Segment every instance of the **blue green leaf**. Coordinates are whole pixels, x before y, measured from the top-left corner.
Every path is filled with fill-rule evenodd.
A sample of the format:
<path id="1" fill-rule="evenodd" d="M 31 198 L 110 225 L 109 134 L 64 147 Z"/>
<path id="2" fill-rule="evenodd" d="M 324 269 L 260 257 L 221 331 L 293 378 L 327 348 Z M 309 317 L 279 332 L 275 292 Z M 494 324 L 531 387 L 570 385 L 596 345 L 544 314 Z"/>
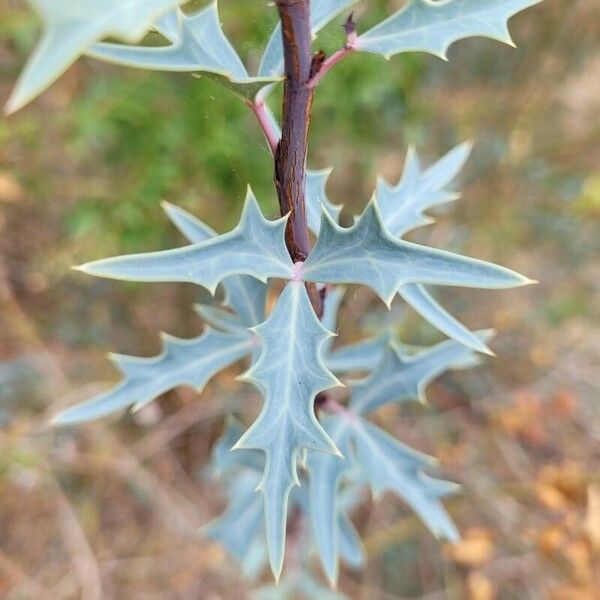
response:
<path id="1" fill-rule="evenodd" d="M 270 277 L 290 278 L 292 265 L 284 240 L 286 217 L 273 222 L 265 219 L 253 195 L 249 190 L 239 225 L 230 232 L 187 247 L 165 251 L 111 258 L 82 265 L 79 269 L 95 276 L 136 281 L 155 282 L 165 281 L 176 282 L 191 282 L 205 287 L 214 294 L 219 283 L 231 275 L 249 275 L 263 282 Z"/>
<path id="2" fill-rule="evenodd" d="M 163 335 L 164 349 L 158 357 L 142 358 L 120 355 L 110 355 L 113 361 L 123 374 L 123 381 L 111 390 L 66 410 L 53 417 L 53 423 L 60 425 L 74 424 L 99 418 L 131 406 L 136 410 L 142 407 L 161 394 L 176 387 L 184 385 L 194 387 L 200 392 L 214 374 L 237 361 L 251 352 L 254 346 L 253 335 L 241 329 L 237 334 L 220 332 L 207 328 L 200 337 L 186 340 Z"/>
<path id="3" fill-rule="evenodd" d="M 228 277 L 223 280 L 222 284 L 225 291 L 225 303 L 231 307 L 240 318 L 242 324 L 248 327 L 256 325 L 264 320 L 267 285 L 253 277 L 242 275 Z M 168 203 L 164 202 L 163 207 L 168 216 L 175 225 L 192 244 L 199 243 L 217 236 L 216 232 L 203 222 L 184 210 Z M 199 307 L 199 312 L 207 313 L 212 312 L 206 307 Z"/>
<path id="4" fill-rule="evenodd" d="M 508 269 L 482 261 L 396 239 L 386 229 L 375 201 L 371 201 L 353 226 L 345 229 L 336 224 L 325 210 L 322 214 L 322 224 L 316 244 L 304 265 L 303 276 L 307 281 L 335 283 L 356 283 L 370 286 L 388 306 L 401 285 L 408 283 L 417 283 L 486 288 L 507 288 L 525 285 L 531 281 Z"/>
<path id="5" fill-rule="evenodd" d="M 43 32 L 42 37 L 27 63 L 6 106 L 6 112 L 11 113 L 21 108 L 42 92 L 67 70 L 92 44 L 105 37 L 112 36 L 132 42 L 139 41 L 159 16 L 183 1 L 177 0 L 106 0 L 99 2 L 95 0 L 28 0 L 42 18 L 43 24 Z"/>
<path id="6" fill-rule="evenodd" d="M 328 199 L 325 188 L 332 169 L 312 170 L 308 169 L 306 179 L 306 215 L 309 229 L 316 235 L 318 235 L 321 221 L 321 214 L 324 209 L 336 223 L 338 222 L 342 207 L 334 204 Z"/>
<path id="7" fill-rule="evenodd" d="M 464 368 L 477 364 L 478 358 L 474 351 L 452 340 L 447 340 L 414 355 L 403 355 L 394 344 L 390 343 L 385 350 L 381 362 L 368 378 L 352 386 L 351 409 L 358 414 L 369 413 L 390 402 L 416 399 L 426 403 L 425 390 L 428 384 L 446 370 Z M 491 335 L 490 331 L 482 331 L 477 334 L 480 340 L 487 340 Z"/>
<path id="8" fill-rule="evenodd" d="M 290 491 L 293 486 L 298 484 L 296 465 L 298 451 L 303 448 L 324 452 L 339 453 L 316 419 L 313 406 L 316 393 L 340 384 L 324 365 L 321 354 L 323 344 L 332 334 L 323 327 L 314 312 L 303 283 L 293 281 L 288 283 L 269 318 L 262 324 L 253 329 L 262 341 L 261 355 L 243 378 L 253 383 L 265 394 L 265 403 L 259 417 L 238 442 L 234 448 L 263 450 L 266 457 L 265 469 L 259 488 L 264 497 L 266 535 L 270 564 L 275 577 L 279 578 L 282 568 L 285 545 L 285 528 Z"/>
<path id="9" fill-rule="evenodd" d="M 227 508 L 218 518 L 201 528 L 201 532 L 207 537 L 222 544 L 227 550 L 231 554 L 242 562 L 251 548 L 253 541 L 261 534 L 263 527 L 263 498 L 256 491 L 256 487 L 260 479 L 260 473 L 252 471 L 245 471 L 237 475 L 228 493 L 230 502 Z"/>
<path id="10" fill-rule="evenodd" d="M 493 39 L 514 46 L 508 28 L 508 20 L 517 13 L 540 2 L 540 0 L 443 0 L 434 2 L 430 0 L 410 0 L 399 11 L 358 37 L 354 47 L 358 50 L 383 55 L 386 59 L 397 53 L 412 51 L 420 51 L 429 53 L 445 59 L 450 45 L 458 40 L 470 37 L 484 37 Z"/>
<path id="11" fill-rule="evenodd" d="M 455 541 L 459 539 L 459 534 L 439 499 L 455 492 L 458 488 L 457 484 L 429 477 L 422 470 L 436 466 L 435 460 L 406 446 L 385 432 L 366 420 L 360 418 L 352 423 L 353 438 L 355 446 L 355 458 L 369 482 L 376 497 L 389 490 L 400 496 L 420 517 L 435 537 Z"/>
<path id="12" fill-rule="evenodd" d="M 335 349 L 327 355 L 326 362 L 329 369 L 336 373 L 345 373 L 355 371 L 371 371 L 379 364 L 389 343 L 390 337 L 387 333 L 374 339 L 370 339 L 352 344 L 348 344 Z"/>
<path id="13" fill-rule="evenodd" d="M 389 232 L 396 237 L 402 237 L 410 230 L 431 223 L 432 219 L 423 214 L 428 208 L 457 199 L 460 194 L 444 189 L 456 177 L 468 158 L 472 147 L 471 143 L 464 143 L 453 149 L 427 169 L 422 169 L 420 159 L 412 147 L 408 151 L 402 176 L 395 186 L 380 178 L 377 182 L 376 195 L 383 221 Z"/>
<path id="14" fill-rule="evenodd" d="M 118 44 L 104 43 L 94 45 L 86 52 L 92 57 L 130 67 L 173 72 L 211 73 L 220 78 L 235 91 L 248 98 L 253 97 L 259 89 L 280 78 L 258 78 L 249 76 L 247 71 L 235 50 L 223 32 L 220 23 L 216 1 L 196 13 L 188 15 L 176 9 L 154 27 L 172 44 L 165 46 L 130 46 Z"/>

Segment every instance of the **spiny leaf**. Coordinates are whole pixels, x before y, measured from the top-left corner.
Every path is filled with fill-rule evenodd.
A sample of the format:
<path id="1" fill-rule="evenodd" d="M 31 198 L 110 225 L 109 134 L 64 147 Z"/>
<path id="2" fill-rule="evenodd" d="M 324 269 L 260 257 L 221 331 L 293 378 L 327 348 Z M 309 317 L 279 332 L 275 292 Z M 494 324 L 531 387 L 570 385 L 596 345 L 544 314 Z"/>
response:
<path id="1" fill-rule="evenodd" d="M 36 48 L 30 57 L 6 106 L 6 113 L 12 113 L 22 107 L 46 89 L 95 42 L 109 36 L 114 36 L 132 42 L 139 41 L 158 17 L 184 0 L 104 0 L 100 3 L 96 0 L 28 0 L 34 9 L 38 12 L 43 21 L 43 35 Z"/>
<path id="2" fill-rule="evenodd" d="M 342 346 L 329 353 L 326 359 L 326 363 L 329 369 L 336 373 L 345 373 L 355 371 L 371 371 L 378 365 L 382 358 L 385 348 L 389 345 L 390 336 L 386 334 L 380 337 Z"/>
<path id="3" fill-rule="evenodd" d="M 145 47 L 103 43 L 94 45 L 87 53 L 92 57 L 131 67 L 173 72 L 211 73 L 227 81 L 228 86 L 245 97 L 253 97 L 260 88 L 279 78 L 260 78 L 250 77 L 238 55 L 223 32 L 220 23 L 216 1 L 190 16 L 177 9 L 168 14 L 168 21 L 164 19 L 158 23 L 156 28 L 171 44 L 167 46 Z M 242 90 L 246 86 L 250 86 L 249 90 Z"/>
<path id="4" fill-rule="evenodd" d="M 388 306 L 400 286 L 407 283 L 418 283 L 486 288 L 508 288 L 527 284 L 532 282 L 508 269 L 482 261 L 396 239 L 385 229 L 376 201 L 371 201 L 352 228 L 345 229 L 336 224 L 326 212 L 322 213 L 321 229 L 316 244 L 304 265 L 303 276 L 307 281 L 338 283 L 356 283 L 370 286 Z"/>
<path id="5" fill-rule="evenodd" d="M 231 307 L 240 318 L 243 325 L 248 327 L 256 325 L 264 320 L 267 285 L 251 276 L 240 275 L 225 278 L 222 283 L 225 293 L 225 303 Z M 163 207 L 168 216 L 175 225 L 192 244 L 199 243 L 217 236 L 217 233 L 201 221 L 186 211 L 168 203 L 164 202 Z M 199 311 L 210 312 L 210 310 L 203 308 Z"/>
<path id="6" fill-rule="evenodd" d="M 60 425 L 66 425 L 96 419 L 131 406 L 137 410 L 161 394 L 176 387 L 184 385 L 194 387 L 200 391 L 214 374 L 240 359 L 252 351 L 254 344 L 252 334 L 242 330 L 236 334 L 219 332 L 208 328 L 200 337 L 188 340 L 163 335 L 164 348 L 160 356 L 149 358 L 141 358 L 119 355 L 111 355 L 112 360 L 123 374 L 123 381 L 111 390 L 62 412 L 54 417 L 53 422 Z"/>
<path id="7" fill-rule="evenodd" d="M 458 486 L 454 483 L 432 478 L 423 472 L 423 468 L 435 466 L 435 460 L 408 447 L 366 420 L 358 418 L 352 425 L 356 461 L 362 467 L 362 471 L 368 479 L 376 497 L 389 490 L 399 495 L 420 517 L 435 537 L 457 542 L 459 534 L 439 499 L 457 491 Z"/>
<path id="8" fill-rule="evenodd" d="M 456 147 L 427 169 L 423 170 L 418 156 L 412 148 L 408 151 L 403 173 L 399 183 L 393 186 L 381 179 L 377 183 L 376 196 L 385 226 L 392 235 L 399 237 L 413 229 L 430 223 L 434 220 L 425 215 L 424 211 L 431 207 L 456 199 L 460 195 L 444 189 L 456 176 L 466 161 L 471 151 L 471 144 L 465 143 Z M 411 283 L 400 286 L 398 292 L 400 296 L 431 324 L 450 337 L 480 352 L 491 354 L 488 348 L 467 328 L 443 308 L 427 291 L 422 285 Z"/>
<path id="9" fill-rule="evenodd" d="M 447 369 L 465 368 L 477 364 L 478 357 L 472 350 L 452 340 L 447 340 L 411 356 L 402 354 L 392 343 L 388 344 L 380 364 L 367 379 L 353 386 L 350 407 L 354 412 L 361 414 L 369 413 L 390 402 L 416 399 L 426 403 L 425 390 L 429 383 Z M 482 331 L 477 334 L 481 340 L 488 339 L 492 333 L 488 331 Z"/>
<path id="10" fill-rule="evenodd" d="M 360 0 L 311 0 L 311 12 L 310 16 L 311 22 L 311 30 L 314 35 L 330 22 L 344 10 L 357 3 Z M 258 74 L 263 77 L 268 77 L 281 75 L 283 71 L 283 53 L 281 27 L 279 23 L 270 37 L 261 61 Z"/>
<path id="11" fill-rule="evenodd" d="M 339 452 L 316 420 L 313 407 L 316 393 L 340 384 L 324 365 L 321 355 L 323 344 L 332 334 L 323 328 L 313 310 L 304 285 L 300 282 L 289 282 L 280 297 L 272 313 L 264 323 L 253 329 L 262 341 L 261 356 L 244 377 L 262 390 L 265 396 L 265 403 L 257 420 L 237 443 L 235 448 L 263 450 L 266 456 L 265 470 L 260 485 L 264 498 L 266 533 L 270 564 L 276 579 L 280 575 L 283 562 L 285 543 L 285 528 L 289 495 L 292 487 L 298 484 L 296 458 L 299 449 L 307 449 L 335 453 Z"/>
<path id="12" fill-rule="evenodd" d="M 445 59 L 449 46 L 455 41 L 470 37 L 486 37 L 514 46 L 508 28 L 508 20 L 517 13 L 540 2 L 540 0 L 445 0 L 434 2 L 430 0 L 410 0 L 402 9 L 357 38 L 355 46 L 357 50 L 384 55 L 386 59 L 397 53 L 412 51 L 420 51 L 429 53 Z"/>
<path id="13" fill-rule="evenodd" d="M 287 278 L 291 276 L 292 263 L 284 243 L 285 218 L 272 222 L 265 219 L 253 195 L 249 189 L 240 223 L 232 231 L 197 244 L 178 249 L 105 259 L 83 265 L 78 269 L 95 276 L 136 281 L 157 282 L 190 282 L 203 286 L 214 294 L 219 283 L 231 275 L 250 275 L 264 282 L 270 277 Z"/>
<path id="14" fill-rule="evenodd" d="M 460 195 L 444 188 L 456 177 L 468 158 L 472 148 L 471 143 L 464 143 L 453 149 L 426 170 L 422 169 L 420 159 L 412 147 L 408 151 L 402 176 L 399 182 L 393 186 L 383 179 L 378 179 L 376 191 L 377 202 L 381 212 L 383 222 L 392 235 L 402 237 L 410 230 L 431 223 L 432 219 L 424 215 L 424 211 L 434 206 L 454 200 Z"/>
<path id="15" fill-rule="evenodd" d="M 393 491 L 406 501 L 421 518 L 434 534 L 453 540 L 457 538 L 457 532 L 440 502 L 440 498 L 456 490 L 456 485 L 448 482 L 431 478 L 423 473 L 423 469 L 435 465 L 434 459 L 410 449 L 358 415 L 354 410 L 350 409 L 346 414 L 325 417 L 323 425 L 333 441 L 343 450 L 346 461 L 330 455 L 312 456 L 310 461 L 311 483 L 311 523 L 321 564 L 332 584 L 336 584 L 338 574 L 340 554 L 349 562 L 360 565 L 362 561 L 362 549 L 353 525 L 345 522 L 346 516 L 340 513 L 340 519 L 334 519 L 339 503 L 339 488 L 342 480 L 355 477 L 355 468 L 360 468 L 360 474 L 370 485 L 376 498 L 387 490 Z"/>

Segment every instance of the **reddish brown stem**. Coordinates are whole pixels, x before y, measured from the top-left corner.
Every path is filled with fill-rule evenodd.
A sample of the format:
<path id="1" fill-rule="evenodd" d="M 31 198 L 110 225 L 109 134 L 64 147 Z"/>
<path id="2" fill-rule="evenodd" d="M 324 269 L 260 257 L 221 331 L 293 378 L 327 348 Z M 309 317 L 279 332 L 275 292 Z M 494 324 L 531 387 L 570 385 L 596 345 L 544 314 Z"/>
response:
<path id="1" fill-rule="evenodd" d="M 304 262 L 308 256 L 310 249 L 305 207 L 305 193 L 308 132 L 313 94 L 313 89 L 308 85 L 313 73 L 313 60 L 311 47 L 310 0 L 276 0 L 281 22 L 285 72 L 283 104 L 282 135 L 275 156 L 275 172 L 274 177 L 282 216 L 289 214 L 286 236 L 286 245 L 294 262 Z M 312 285 L 307 287 L 317 314 L 321 312 L 321 300 L 313 284 Z"/>

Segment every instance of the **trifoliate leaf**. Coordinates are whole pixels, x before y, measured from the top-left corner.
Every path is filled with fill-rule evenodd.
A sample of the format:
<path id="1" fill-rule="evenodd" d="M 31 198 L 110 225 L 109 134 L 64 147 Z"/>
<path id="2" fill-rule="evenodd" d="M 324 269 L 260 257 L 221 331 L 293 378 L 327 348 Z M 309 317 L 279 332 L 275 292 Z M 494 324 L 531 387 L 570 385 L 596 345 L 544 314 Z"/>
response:
<path id="1" fill-rule="evenodd" d="M 374 495 L 378 497 L 385 491 L 392 491 L 401 497 L 420 517 L 435 537 L 457 542 L 459 534 L 439 499 L 457 491 L 458 486 L 450 482 L 432 478 L 423 472 L 424 468 L 436 466 L 435 460 L 410 448 L 366 420 L 359 418 L 352 422 L 355 461 L 362 467 L 362 472 L 369 481 Z"/>
<path id="2" fill-rule="evenodd" d="M 536 4 L 542 0 L 446 0 L 434 2 L 430 0 L 410 0 L 403 8 L 367 32 L 359 36 L 355 44 L 356 50 L 379 54 L 387 58 L 398 53 L 410 51 L 420 51 L 429 53 L 445 59 L 449 46 L 455 41 L 470 37 L 486 37 L 514 46 L 508 28 L 508 21 L 512 16 L 525 9 Z"/>
<path id="3" fill-rule="evenodd" d="M 251 352 L 254 346 L 253 335 L 243 329 L 236 334 L 220 332 L 207 328 L 204 334 L 197 338 L 188 340 L 163 335 L 164 349 L 158 357 L 142 358 L 120 355 L 111 355 L 112 360 L 123 374 L 123 381 L 111 390 L 62 412 L 52 419 L 55 424 L 64 425 L 92 420 L 132 406 L 137 410 L 161 394 L 176 387 L 185 385 L 193 387 L 200 391 L 214 374 L 240 359 Z"/>
<path id="4" fill-rule="evenodd" d="M 259 89 L 279 78 L 262 78 L 250 77 L 238 55 L 223 32 L 220 23 L 216 1 L 192 15 L 187 15 L 177 8 L 168 15 L 168 22 L 164 17 L 155 28 L 172 44 L 165 46 L 145 47 L 107 43 L 95 44 L 87 53 L 92 57 L 130 67 L 173 72 L 211 73 L 219 78 L 237 93 L 249 98 L 253 97 Z"/>
<path id="5" fill-rule="evenodd" d="M 444 189 L 456 177 L 468 158 L 472 147 L 471 143 L 465 143 L 456 147 L 427 169 L 422 169 L 420 160 L 413 148 L 408 151 L 402 176 L 395 186 L 380 178 L 377 182 L 376 197 L 383 221 L 389 232 L 396 237 L 402 237 L 410 230 L 431 223 L 432 219 L 423 214 L 428 208 L 457 199 L 460 194 Z"/>
<path id="6" fill-rule="evenodd" d="M 219 283 L 231 275 L 249 275 L 265 282 L 269 277 L 289 278 L 293 266 L 284 241 L 286 217 L 273 222 L 265 219 L 253 195 L 249 190 L 239 224 L 230 232 L 193 245 L 178 249 L 105 259 L 83 265 L 78 269 L 95 276 L 144 282 L 190 282 L 203 286 L 214 294 Z"/>
<path id="7" fill-rule="evenodd" d="M 262 390 L 265 396 L 265 403 L 257 420 L 237 443 L 236 448 L 262 450 L 266 456 L 265 470 L 259 488 L 264 497 L 266 536 L 271 567 L 276 579 L 280 575 L 284 557 L 286 520 L 289 496 L 292 487 L 298 484 L 296 461 L 298 450 L 305 449 L 336 453 L 337 449 L 325 433 L 315 417 L 313 405 L 316 393 L 340 384 L 326 368 L 321 357 L 323 343 L 333 334 L 323 328 L 313 310 L 304 283 L 293 281 L 287 284 L 269 318 L 262 324 L 253 329 L 262 341 L 261 355 L 244 377 Z"/>
<path id="8" fill-rule="evenodd" d="M 263 499 L 256 491 L 256 487 L 260 480 L 260 473 L 253 471 L 245 471 L 238 474 L 231 487 L 228 494 L 230 502 L 227 508 L 218 518 L 201 528 L 201 532 L 207 537 L 222 544 L 228 552 L 241 561 L 246 557 L 254 541 L 261 532 L 263 527 Z"/>
<path id="9" fill-rule="evenodd" d="M 225 303 L 232 308 L 239 317 L 242 324 L 248 327 L 256 325 L 264 320 L 267 285 L 251 276 L 240 275 L 225 278 L 222 283 L 225 293 Z M 204 223 L 186 211 L 180 208 L 165 202 L 163 207 L 169 218 L 191 243 L 203 242 L 217 236 L 217 233 Z M 208 307 L 199 307 L 199 312 L 204 313 L 203 317 L 210 319 L 209 314 L 216 314 Z"/>
<path id="10" fill-rule="evenodd" d="M 343 11 L 359 1 L 360 0 L 311 0 L 310 12 L 311 26 L 313 36 Z M 278 24 L 270 37 L 259 67 L 259 76 L 266 77 L 277 76 L 282 74 L 284 65 L 282 37 L 280 24 Z"/>
<path id="11" fill-rule="evenodd" d="M 486 288 L 507 288 L 528 284 L 529 280 L 508 269 L 482 261 L 396 239 L 385 229 L 376 201 L 371 201 L 357 221 L 352 227 L 345 229 L 336 224 L 325 210 L 322 214 L 321 228 L 316 244 L 303 266 L 303 278 L 308 281 L 335 283 L 356 283 L 370 286 L 388 306 L 400 286 L 407 283 L 417 283 Z"/>
<path id="12" fill-rule="evenodd" d="M 351 409 L 358 414 L 369 413 L 390 402 L 417 399 L 426 403 L 425 390 L 429 383 L 447 369 L 465 368 L 477 364 L 478 357 L 472 350 L 452 340 L 447 340 L 414 355 L 403 355 L 393 343 L 388 344 L 379 365 L 367 379 L 352 386 Z M 490 331 L 482 331 L 477 334 L 482 341 L 492 336 Z"/>
<path id="13" fill-rule="evenodd" d="M 94 43 L 108 36 L 113 36 L 132 42 L 139 41 L 158 17 L 184 0 L 106 0 L 100 2 L 95 0 L 28 0 L 34 9 L 38 12 L 43 22 L 43 36 L 28 61 L 6 106 L 6 113 L 12 113 L 25 105 L 48 87 Z"/>
<path id="14" fill-rule="evenodd" d="M 306 179 L 306 215 L 309 229 L 313 234 L 318 235 L 321 221 L 321 214 L 323 210 L 327 211 L 334 221 L 338 222 L 342 207 L 338 205 L 333 204 L 328 198 L 325 190 L 328 178 L 331 173 L 332 169 L 314 170 L 308 169 Z"/>

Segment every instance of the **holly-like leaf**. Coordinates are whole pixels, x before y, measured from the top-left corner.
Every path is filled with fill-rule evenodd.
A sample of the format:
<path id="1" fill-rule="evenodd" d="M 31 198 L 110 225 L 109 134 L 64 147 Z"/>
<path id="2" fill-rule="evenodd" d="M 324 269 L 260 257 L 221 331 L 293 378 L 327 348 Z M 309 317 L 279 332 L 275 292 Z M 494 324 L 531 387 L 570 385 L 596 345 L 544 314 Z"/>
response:
<path id="1" fill-rule="evenodd" d="M 407 502 L 436 536 L 456 541 L 458 533 L 439 500 L 457 489 L 455 484 L 430 477 L 422 471 L 435 465 L 435 460 L 402 444 L 374 425 L 365 420 L 352 408 L 344 414 L 325 417 L 323 425 L 333 441 L 343 450 L 346 461 L 330 455 L 311 456 L 310 464 L 311 482 L 310 516 L 312 529 L 321 563 L 327 576 L 334 586 L 337 581 L 340 555 L 351 564 L 361 565 L 363 556 L 362 549 L 353 526 L 344 513 L 339 511 L 340 484 L 359 468 L 361 477 L 369 483 L 375 497 L 379 497 L 384 491 L 391 490 Z"/>
<path id="2" fill-rule="evenodd" d="M 450 45 L 458 40 L 470 37 L 484 37 L 493 39 L 514 46 L 508 28 L 508 20 L 517 13 L 540 2 L 540 0 L 445 0 L 434 2 L 430 0 L 410 0 L 403 8 L 382 22 L 358 37 L 354 46 L 356 50 L 380 54 L 387 58 L 398 53 L 410 51 L 420 51 L 429 53 L 445 59 Z"/>
<path id="3" fill-rule="evenodd" d="M 468 158 L 472 147 L 470 143 L 463 143 L 452 150 L 427 169 L 423 169 L 419 158 L 413 148 L 409 149 L 400 181 L 394 187 L 381 178 L 377 182 L 376 196 L 385 226 L 392 235 L 401 237 L 410 230 L 434 222 L 423 212 L 432 207 L 454 200 L 460 195 L 445 188 L 456 176 Z M 456 319 L 437 302 L 422 285 L 411 283 L 399 287 L 398 293 L 402 298 L 430 323 L 449 337 L 483 353 L 491 354 L 489 350 L 472 332 Z"/>
<path id="4" fill-rule="evenodd" d="M 150 47 L 132 46 L 108 43 L 95 44 L 87 53 L 94 58 L 100 59 L 130 67 L 173 72 L 185 72 L 214 74 L 237 93 L 249 98 L 254 96 L 259 89 L 280 78 L 258 78 L 250 76 L 235 50 L 223 32 L 220 23 L 216 1 L 196 13 L 188 15 L 177 9 L 157 23 L 156 29 L 169 41 L 171 45 Z"/>
<path id="5" fill-rule="evenodd" d="M 12 113 L 22 107 L 46 89 L 94 43 L 108 36 L 112 36 L 132 42 L 139 41 L 159 16 L 175 6 L 179 5 L 183 0 L 101 0 L 28 0 L 34 9 L 38 12 L 43 22 L 43 33 L 41 39 L 29 59 L 6 106 L 6 113 Z"/>
<path id="6" fill-rule="evenodd" d="M 446 370 L 466 368 L 478 364 L 479 358 L 472 350 L 452 340 L 447 340 L 414 355 L 403 354 L 393 343 L 389 343 L 378 366 L 368 378 L 352 387 L 352 394 L 350 408 L 358 414 L 366 414 L 389 402 L 416 399 L 426 403 L 425 390 L 428 384 Z M 482 331 L 477 334 L 482 341 L 491 337 L 491 331 Z"/>
<path id="7" fill-rule="evenodd" d="M 340 384 L 324 365 L 322 358 L 322 345 L 332 334 L 323 327 L 314 313 L 303 282 L 292 281 L 287 284 L 269 318 L 262 324 L 253 329 L 262 341 L 261 355 L 243 378 L 253 383 L 265 394 L 265 403 L 259 417 L 238 442 L 234 448 L 263 450 L 266 457 L 265 469 L 259 488 L 264 496 L 265 522 L 269 559 L 274 576 L 279 579 L 283 563 L 285 543 L 285 528 L 290 491 L 298 482 L 296 463 L 298 450 L 306 449 L 338 454 L 337 449 L 328 437 L 315 417 L 313 405 L 316 393 Z"/>
<path id="8" fill-rule="evenodd" d="M 457 175 L 469 157 L 472 147 L 471 143 L 463 143 L 453 149 L 426 170 L 422 168 L 420 159 L 412 147 L 408 151 L 402 176 L 395 186 L 381 178 L 377 180 L 376 196 L 384 224 L 393 236 L 402 237 L 409 231 L 432 222 L 431 218 L 423 214 L 428 208 L 454 200 L 460 195 L 445 189 Z"/>
<path id="9" fill-rule="evenodd" d="M 112 389 L 90 400 L 74 406 L 56 415 L 53 420 L 54 424 L 65 425 L 92 420 L 132 406 L 136 410 L 142 407 L 161 394 L 176 387 L 185 385 L 193 387 L 200 391 L 214 374 L 232 364 L 251 352 L 254 346 L 253 334 L 243 330 L 235 334 L 215 331 L 208 328 L 200 337 L 186 340 L 163 335 L 164 349 L 158 357 L 142 358 L 119 355 L 111 355 L 112 360 L 122 373 L 123 381 Z"/>
<path id="10" fill-rule="evenodd" d="M 406 446 L 365 419 L 359 418 L 352 423 L 354 446 L 354 454 L 356 461 L 362 468 L 362 472 L 368 480 L 376 497 L 389 490 L 400 496 L 420 517 L 435 537 L 456 542 L 460 536 L 440 500 L 454 492 L 459 488 L 455 483 L 433 478 L 422 472 L 426 468 L 433 468 L 436 464 L 435 460 Z"/>
<path id="11" fill-rule="evenodd" d="M 239 317 L 243 325 L 250 327 L 258 324 L 264 320 L 267 285 L 253 277 L 242 275 L 225 278 L 222 283 L 225 293 L 225 303 L 232 308 Z M 204 223 L 186 211 L 168 203 L 164 202 L 163 207 L 169 218 L 191 243 L 200 243 L 217 236 L 217 233 Z M 199 307 L 199 311 L 206 317 L 210 313 L 214 314 L 214 310 L 207 307 Z"/>
<path id="12" fill-rule="evenodd" d="M 290 278 L 293 266 L 285 245 L 284 236 L 286 217 L 273 222 L 265 219 L 253 195 L 249 189 L 239 224 L 230 232 L 193 245 L 178 249 L 112 258 L 89 263 L 77 268 L 87 273 L 100 277 L 147 282 L 190 282 L 203 286 L 214 294 L 219 283 L 231 275 L 249 275 L 264 282 L 270 277 Z"/>
<path id="13" fill-rule="evenodd" d="M 310 7 L 311 30 L 314 35 L 346 9 L 360 0 L 311 0 Z M 264 77 L 278 76 L 282 74 L 284 65 L 281 26 L 278 24 L 270 37 L 260 64 L 258 75 Z"/>
<path id="14" fill-rule="evenodd" d="M 321 228 L 316 244 L 303 267 L 303 278 L 308 281 L 335 283 L 355 283 L 369 286 L 388 306 L 401 285 L 415 283 L 485 288 L 508 288 L 524 285 L 532 281 L 508 269 L 482 261 L 396 239 L 385 229 L 376 201 L 371 201 L 353 226 L 346 229 L 336 224 L 325 210 L 322 214 Z"/>
<path id="15" fill-rule="evenodd" d="M 334 204 L 328 199 L 325 188 L 332 169 L 312 170 L 308 169 L 306 179 L 306 215 L 309 229 L 317 236 L 319 232 L 321 220 L 321 214 L 324 209 L 337 224 L 342 207 Z"/>

